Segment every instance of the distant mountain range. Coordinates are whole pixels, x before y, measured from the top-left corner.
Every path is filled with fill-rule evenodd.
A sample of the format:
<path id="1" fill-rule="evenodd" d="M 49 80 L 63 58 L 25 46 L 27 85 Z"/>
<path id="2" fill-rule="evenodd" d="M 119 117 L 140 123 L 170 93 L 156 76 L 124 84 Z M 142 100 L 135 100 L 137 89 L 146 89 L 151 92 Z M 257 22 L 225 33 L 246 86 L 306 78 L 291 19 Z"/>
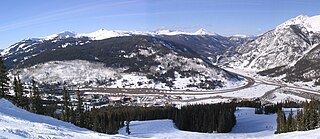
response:
<path id="1" fill-rule="evenodd" d="M 4 57 L 5 62 L 12 72 L 21 74 L 23 80 L 29 80 L 32 78 L 47 84 L 53 83 L 55 84 L 68 83 L 75 85 L 105 85 L 111 87 L 153 87 L 165 89 L 213 89 L 239 83 L 242 80 L 238 76 L 213 65 L 217 55 L 223 53 L 226 49 L 234 48 L 251 39 L 243 37 L 225 37 L 201 29 L 194 33 L 188 33 L 184 32 L 163 30 L 156 32 L 140 32 L 118 31 L 99 30 L 95 32 L 87 34 L 79 34 L 71 32 L 64 32 L 45 37 L 35 38 L 29 38 L 16 43 L 6 49 L 1 53 Z"/>
<path id="2" fill-rule="evenodd" d="M 124 74 L 137 75 L 143 75 L 146 79 L 144 84 L 148 87 L 152 86 L 156 83 L 164 83 L 158 86 L 182 89 L 190 88 L 207 89 L 213 89 L 217 87 L 222 87 L 231 82 L 236 82 L 241 79 L 236 75 L 226 71 L 214 65 L 227 65 L 232 67 L 243 68 L 253 70 L 262 75 L 277 77 L 290 82 L 298 81 L 309 82 L 316 84 L 320 82 L 320 62 L 320 16 L 298 16 L 287 21 L 281 24 L 274 29 L 267 32 L 257 37 L 250 37 L 239 35 L 227 37 L 201 29 L 193 33 L 180 31 L 162 30 L 152 32 L 130 31 L 115 31 L 102 29 L 92 33 L 82 34 L 67 31 L 44 37 L 25 39 L 10 46 L 1 52 L 8 67 L 14 71 L 18 71 L 24 74 L 26 79 L 33 76 L 43 80 L 49 77 L 56 78 L 55 82 L 63 82 L 67 81 L 76 84 L 81 82 L 102 84 L 107 79 L 114 80 L 118 77 L 123 79 Z M 80 70 L 82 74 L 94 67 L 98 66 L 104 72 L 103 66 L 117 75 L 109 76 L 109 74 L 102 73 L 91 78 L 85 77 L 82 79 L 68 78 L 64 75 L 60 78 L 58 73 L 53 77 L 53 73 L 49 72 L 43 73 L 34 72 L 31 74 L 26 72 L 34 71 L 38 68 L 45 68 L 48 64 L 54 66 L 50 68 L 58 68 L 60 63 L 62 67 L 75 64 L 77 61 L 87 66 Z M 135 79 L 132 84 L 136 85 L 140 84 Z M 112 83 L 119 86 L 122 83 Z M 151 80 L 150 85 L 146 85 Z M 69 68 L 69 70 L 78 70 Z"/>
<path id="3" fill-rule="evenodd" d="M 64 48 L 68 46 L 75 45 L 82 45 L 90 43 L 94 41 L 102 40 L 110 38 L 118 37 L 131 36 L 149 36 L 157 38 L 160 38 L 165 41 L 169 41 L 181 45 L 198 52 L 200 54 L 210 59 L 214 62 L 216 61 L 216 55 L 223 53 L 227 49 L 234 48 L 244 43 L 250 39 L 250 38 L 239 36 L 224 37 L 215 33 L 211 33 L 204 29 L 200 29 L 194 33 L 190 33 L 179 31 L 162 30 L 151 32 L 129 31 L 114 31 L 102 29 L 95 32 L 84 34 L 76 33 L 67 31 L 56 34 L 50 35 L 45 37 L 33 38 L 28 38 L 14 44 L 5 49 L 0 54 L 5 57 L 5 62 L 8 66 L 10 68 L 14 67 L 20 63 L 32 57 L 48 50 L 59 48 Z"/>

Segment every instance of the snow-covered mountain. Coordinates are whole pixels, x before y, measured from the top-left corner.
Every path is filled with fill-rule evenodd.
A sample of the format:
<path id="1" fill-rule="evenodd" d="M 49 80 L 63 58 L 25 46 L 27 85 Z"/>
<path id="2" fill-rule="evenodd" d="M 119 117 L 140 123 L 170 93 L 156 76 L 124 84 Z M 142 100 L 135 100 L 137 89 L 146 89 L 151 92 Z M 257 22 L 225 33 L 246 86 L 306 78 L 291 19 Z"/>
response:
<path id="1" fill-rule="evenodd" d="M 190 89 L 194 90 L 201 89 L 214 89 L 218 87 L 226 87 L 227 85 L 234 84 L 241 82 L 238 76 L 223 70 L 211 64 L 211 62 L 189 46 L 166 40 L 158 37 L 139 35 L 133 35 L 129 36 L 115 37 L 102 40 L 92 40 L 86 37 L 80 38 L 67 37 L 50 40 L 26 40 L 13 46 L 5 56 L 5 62 L 15 66 L 11 73 L 19 73 L 24 81 L 28 81 L 33 78 L 42 83 L 51 84 L 56 84 L 67 83 L 73 85 L 87 85 L 115 87 L 146 88 L 173 89 Z M 29 48 L 24 47 L 28 41 L 33 46 Z M 61 35 L 65 37 L 71 35 Z"/>
<path id="2" fill-rule="evenodd" d="M 233 48 L 246 42 L 249 39 L 241 37 L 226 37 L 201 29 L 193 33 L 180 31 L 160 30 L 152 32 L 128 31 L 115 31 L 102 29 L 91 33 L 77 33 L 67 31 L 44 37 L 25 39 L 10 46 L 1 53 L 8 68 L 22 75 L 27 80 L 33 77 L 39 81 L 46 83 L 61 83 L 68 82 L 74 85 L 77 84 L 106 84 L 113 87 L 154 87 L 166 89 L 172 88 L 177 89 L 213 89 L 217 87 L 223 87 L 231 82 L 235 82 L 240 81 L 238 77 L 219 68 L 211 64 L 216 61 L 216 56 L 228 49 Z M 60 74 L 65 72 L 60 72 L 62 67 L 75 72 L 68 74 Z M 95 71 L 100 74 L 90 74 L 95 76 L 91 76 L 84 73 L 92 73 L 87 71 Z M 117 83 L 125 78 L 129 79 L 128 83 Z M 83 65 L 78 68 L 67 66 L 70 65 L 76 65 L 76 63 Z M 118 74 L 104 74 L 110 71 Z M 44 69 L 49 67 L 54 70 L 48 71 Z M 115 82 L 109 83 L 109 79 Z M 93 70 L 98 67 L 99 71 Z M 43 70 L 43 73 L 38 72 Z M 68 76 L 73 74 L 73 77 Z"/>
<path id="3" fill-rule="evenodd" d="M 61 33 L 50 35 L 45 37 L 41 37 L 37 39 L 43 40 L 46 40 L 59 39 L 73 38 L 78 37 L 77 33 L 68 31 L 63 31 L 65 32 L 59 32 Z"/>
<path id="4" fill-rule="evenodd" d="M 312 64 L 309 65 L 301 61 L 309 58 L 308 62 L 315 64 L 316 60 L 310 60 L 310 56 L 314 59 L 318 59 L 317 53 L 312 53 L 315 49 L 319 49 L 318 46 L 320 43 L 320 16 L 314 16 L 310 17 L 302 15 L 291 19 L 278 26 L 274 29 L 265 33 L 257 38 L 255 40 L 242 45 L 236 49 L 237 55 L 232 57 L 230 61 L 230 66 L 241 67 L 251 69 L 257 71 L 269 71 L 264 73 L 265 75 L 272 74 L 281 68 L 281 70 L 275 75 L 279 76 L 283 74 L 293 74 L 293 67 L 300 72 L 305 71 L 298 75 L 304 78 L 299 80 L 303 80 L 307 78 L 311 80 L 319 76 L 317 75 L 312 75 L 312 78 L 309 78 L 311 73 L 318 72 L 313 70 L 309 71 Z M 292 69 L 286 71 L 285 69 Z"/>
<path id="5" fill-rule="evenodd" d="M 109 38 L 125 36 L 138 35 L 147 35 L 151 36 L 164 35 L 172 36 L 173 35 L 219 35 L 215 33 L 212 33 L 203 28 L 202 28 L 194 32 L 187 32 L 174 30 L 164 29 L 159 30 L 155 31 L 129 31 L 115 30 L 111 30 L 101 29 L 94 32 L 88 33 L 79 33 L 67 31 L 62 32 L 43 37 L 35 38 L 30 38 L 33 40 L 50 40 L 57 39 L 76 38 L 82 38 L 84 37 L 89 38 L 92 40 L 101 40 Z"/>
<path id="6" fill-rule="evenodd" d="M 209 32 L 209 31 L 203 28 L 200 29 L 193 34 L 196 35 L 217 35 L 217 34 Z"/>
<path id="7" fill-rule="evenodd" d="M 209 58 L 215 63 L 217 53 L 221 53 L 231 47 L 233 48 L 246 42 L 251 39 L 247 38 L 231 36 L 233 37 L 226 37 L 219 35 L 215 33 L 211 33 L 204 29 L 200 29 L 194 33 L 190 33 L 181 31 L 161 30 L 148 32 L 136 31 L 121 31 L 100 29 L 100 30 L 90 33 L 78 33 L 67 31 L 43 37 L 33 38 L 28 38 L 18 42 L 10 46 L 2 51 L 1 54 L 4 58 L 9 68 L 13 67 L 22 61 L 46 51 L 54 49 L 52 45 L 53 44 L 63 48 L 72 45 L 82 45 L 90 43 L 94 41 L 102 40 L 117 37 L 131 36 L 142 35 L 155 37 L 160 38 L 180 44 L 187 46 L 191 49 Z"/>
<path id="8" fill-rule="evenodd" d="M 320 43 L 319 36 L 320 36 L 318 28 L 320 27 L 320 24 L 316 24 L 320 21 L 320 16 L 309 17 L 307 16 L 299 16 L 289 20 L 282 24 L 278 26 L 273 30 L 267 32 L 259 37 L 253 41 L 243 45 L 237 48 L 239 55 L 235 60 L 234 65 L 240 66 L 260 71 L 281 66 L 292 65 L 297 61 L 309 51 L 315 47 L 316 45 Z"/>
<path id="9" fill-rule="evenodd" d="M 216 62 L 217 60 L 217 56 L 223 53 L 227 50 L 236 48 L 238 46 L 247 42 L 251 40 L 250 38 L 236 37 L 233 36 L 229 37 L 222 36 L 217 34 L 213 35 L 188 35 L 182 34 L 184 35 L 174 35 L 170 36 L 166 35 L 156 36 L 159 38 L 182 45 L 183 45 L 189 48 L 203 56 L 208 58 L 212 62 Z"/>
<path id="10" fill-rule="evenodd" d="M 292 25 L 297 25 L 302 26 L 306 29 L 307 29 L 308 32 L 319 32 L 320 30 L 320 15 L 312 16 L 311 17 L 304 15 L 300 15 L 287 21 L 277 27 L 276 29 L 281 29 L 290 27 Z"/>

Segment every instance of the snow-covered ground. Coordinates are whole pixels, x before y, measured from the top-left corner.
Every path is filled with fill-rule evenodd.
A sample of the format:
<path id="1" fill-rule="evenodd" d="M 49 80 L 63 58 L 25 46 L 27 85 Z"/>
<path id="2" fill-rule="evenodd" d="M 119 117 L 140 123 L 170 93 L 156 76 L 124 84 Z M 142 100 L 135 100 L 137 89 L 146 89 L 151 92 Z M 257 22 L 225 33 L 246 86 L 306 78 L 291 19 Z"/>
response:
<path id="1" fill-rule="evenodd" d="M 256 73 L 254 70 L 246 68 L 235 68 L 223 67 L 229 71 L 237 73 L 241 75 L 247 76 L 253 78 L 257 84 L 259 84 L 263 86 L 269 86 L 269 91 L 273 86 L 274 88 L 272 89 L 275 89 L 269 101 L 275 103 L 280 102 L 285 100 L 300 101 L 304 101 L 307 99 L 300 96 L 297 96 L 293 94 L 284 93 L 284 91 L 295 92 L 299 93 L 304 92 L 314 94 L 318 94 L 320 87 L 320 86 L 314 86 L 314 81 L 310 82 L 296 82 L 290 83 L 282 81 L 282 77 L 274 77 L 262 76 Z M 251 87 L 246 89 L 252 90 L 253 88 L 257 88 L 258 91 L 257 91 L 255 95 L 262 94 L 260 93 L 266 92 L 264 88 L 260 87 Z M 244 89 L 245 90 L 240 90 L 240 92 L 246 90 Z M 280 87 L 277 90 L 276 87 Z"/>
<path id="2" fill-rule="evenodd" d="M 86 139 L 91 138 L 89 139 L 110 138 L 126 138 L 125 136 L 119 135 L 108 135 L 95 132 L 82 128 L 80 128 L 72 124 L 60 121 L 50 117 L 34 114 L 18 108 L 8 101 L 0 98 L 0 139 L 12 139 L 29 138 L 58 139 L 79 139 L 81 138 Z"/>
<path id="3" fill-rule="evenodd" d="M 271 85 L 259 84 L 255 84 L 257 85 L 253 85 L 252 87 L 240 90 L 226 93 L 222 94 L 220 95 L 222 96 L 227 97 L 231 97 L 248 98 L 257 98 L 263 96 L 266 92 L 276 88 L 276 86 Z"/>
<path id="4" fill-rule="evenodd" d="M 98 133 L 82 128 L 77 127 L 69 123 L 63 122 L 47 116 L 37 115 L 18 108 L 8 101 L 0 98 L 0 139 L 40 138 L 51 138 L 60 139 L 71 138 L 81 139 L 112 138 L 154 138 L 158 139 L 165 138 L 183 139 L 188 138 L 188 139 L 197 138 L 197 139 L 208 138 L 226 139 L 233 138 L 277 138 L 281 139 L 288 138 L 292 139 L 295 138 L 299 139 L 304 138 L 312 139 L 315 138 L 320 138 L 319 129 L 301 132 L 294 132 L 275 135 L 274 132 L 276 128 L 276 114 L 264 115 L 256 115 L 253 108 L 238 108 L 235 114 L 237 118 L 237 123 L 231 133 L 203 133 L 184 131 L 178 130 L 173 124 L 172 120 L 161 120 L 139 121 L 132 121 L 130 124 L 131 135 L 126 135 L 125 128 L 121 128 L 118 135 L 110 135 Z M 285 109 L 285 111 L 288 115 L 290 109 Z M 292 110 L 296 112 L 296 109 Z"/>
<path id="5" fill-rule="evenodd" d="M 125 131 L 125 127 L 119 130 L 119 134 L 125 135 L 129 137 L 144 138 L 148 138 L 161 139 L 165 138 L 184 139 L 203 139 L 207 138 L 214 139 L 246 139 L 250 138 L 273 139 L 299 139 L 303 138 L 314 139 L 320 138 L 320 129 L 313 130 L 309 131 L 304 131 L 279 134 L 274 134 L 276 127 L 276 114 L 266 115 L 256 115 L 253 108 L 241 108 L 235 112 L 237 119 L 237 124 L 233 129 L 231 133 L 203 133 L 183 131 L 177 129 L 172 122 L 172 120 L 161 120 L 139 121 L 134 121 L 130 122 L 130 130 L 131 134 L 129 136 Z M 288 114 L 290 110 L 289 109 L 285 109 L 286 114 Z M 297 111 L 294 108 L 293 111 Z"/>
<path id="6" fill-rule="evenodd" d="M 274 92 L 272 96 L 269 100 L 270 102 L 275 103 L 279 103 L 284 101 L 285 100 L 289 100 L 297 102 L 301 101 L 300 102 L 308 100 L 306 101 L 310 101 L 310 99 L 303 98 L 292 94 L 287 94 L 282 91 L 284 90 L 278 90 Z"/>
<path id="7" fill-rule="evenodd" d="M 276 127 L 276 114 L 270 115 L 258 115 L 254 114 L 254 109 L 250 108 L 241 108 L 235 112 L 237 119 L 237 123 L 232 132 L 230 133 L 203 133 L 183 131 L 177 129 L 172 122 L 172 120 L 161 120 L 139 121 L 134 121 L 130 123 L 130 133 L 129 137 L 148 138 L 207 138 L 220 138 L 218 139 L 225 138 L 257 138 L 269 135 L 273 135 L 274 131 Z M 119 130 L 120 134 L 126 135 L 125 128 Z"/>
<path id="8" fill-rule="evenodd" d="M 262 76 L 256 73 L 257 71 L 254 70 L 249 68 L 233 67 L 232 68 L 228 67 L 222 67 L 225 69 L 232 72 L 237 73 L 241 75 L 250 76 L 248 77 L 254 78 L 256 82 L 260 82 L 273 84 L 276 83 L 280 85 L 285 85 L 293 87 L 298 87 L 304 89 L 308 89 L 316 91 L 318 91 L 320 90 L 320 86 L 314 86 L 314 84 L 315 80 L 307 82 L 300 82 L 302 81 L 296 82 L 294 82 L 288 83 L 281 80 L 286 76 L 283 75 L 278 77 L 274 77 Z"/>
<path id="9" fill-rule="evenodd" d="M 9 73 L 13 75 L 17 73 L 21 76 L 22 81 L 29 82 L 33 79 L 41 83 L 53 84 L 66 83 L 79 86 L 105 87 L 114 88 L 152 88 L 168 90 L 173 89 L 164 83 L 160 83 L 156 82 L 152 79 L 147 78 L 147 74 L 137 73 L 125 73 L 126 68 L 112 68 L 106 67 L 103 63 L 95 62 L 91 62 L 84 60 L 71 60 L 69 61 L 52 61 L 45 63 L 35 65 L 27 68 L 13 70 Z M 223 87 L 219 88 L 220 90 L 225 89 L 236 88 L 245 84 L 245 81 L 237 81 L 224 77 L 224 73 L 215 69 L 207 67 L 202 60 L 197 58 L 191 59 L 179 56 L 179 57 L 172 54 L 169 54 L 158 59 L 161 65 L 152 67 L 152 74 L 167 72 L 170 68 L 166 62 L 160 62 L 163 61 L 169 61 L 170 65 L 180 67 L 184 70 L 194 70 L 202 73 L 201 76 L 183 77 L 177 72 L 175 72 L 175 77 L 173 87 L 176 90 L 183 90 L 206 91 L 208 90 L 195 87 L 190 87 L 187 85 L 195 85 L 200 83 L 208 77 L 213 81 L 216 80 L 223 82 Z M 175 59 L 180 59 L 181 62 L 176 62 Z M 188 63 L 183 65 L 181 63 Z"/>

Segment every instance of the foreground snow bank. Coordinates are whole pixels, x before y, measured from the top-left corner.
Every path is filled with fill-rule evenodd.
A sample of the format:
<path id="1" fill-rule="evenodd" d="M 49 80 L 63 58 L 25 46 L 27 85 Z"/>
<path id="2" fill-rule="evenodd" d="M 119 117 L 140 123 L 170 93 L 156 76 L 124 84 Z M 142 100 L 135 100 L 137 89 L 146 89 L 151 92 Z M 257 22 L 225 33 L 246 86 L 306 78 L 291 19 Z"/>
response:
<path id="1" fill-rule="evenodd" d="M 78 127 L 72 124 L 57 120 L 51 117 L 34 114 L 19 108 L 18 108 L 8 101 L 4 99 L 0 99 L 0 138 L 7 138 L 11 139 L 20 138 L 54 138 L 58 139 L 63 138 L 63 139 L 70 138 L 82 139 L 114 138 L 125 138 L 124 136 L 118 135 L 113 136 L 104 134 L 97 133 L 83 128 Z"/>

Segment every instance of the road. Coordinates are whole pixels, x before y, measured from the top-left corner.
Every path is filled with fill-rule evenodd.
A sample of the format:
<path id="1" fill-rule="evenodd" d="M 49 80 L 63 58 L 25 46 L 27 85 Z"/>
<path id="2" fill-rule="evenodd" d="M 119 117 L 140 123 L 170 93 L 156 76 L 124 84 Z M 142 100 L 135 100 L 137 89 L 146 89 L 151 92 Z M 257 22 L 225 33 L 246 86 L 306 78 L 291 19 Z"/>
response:
<path id="1" fill-rule="evenodd" d="M 232 92 L 244 89 L 249 88 L 255 84 L 255 80 L 254 79 L 247 76 L 240 76 L 244 78 L 245 78 L 247 82 L 245 85 L 235 88 L 219 90 L 205 91 L 196 91 L 178 90 L 167 90 L 155 89 L 158 91 L 153 91 L 154 89 L 143 88 L 137 89 L 121 89 L 124 91 L 119 90 L 123 93 L 120 94 L 139 94 L 158 95 L 205 95 L 220 94 Z M 81 89 L 81 91 L 88 92 L 110 93 L 114 92 L 116 93 L 120 92 L 115 89 L 117 88 L 90 88 L 88 89 Z"/>
<path id="2" fill-rule="evenodd" d="M 112 94 L 131 95 L 152 95 L 175 96 L 182 96 L 186 95 L 190 96 L 194 96 L 209 95 L 209 96 L 199 98 L 195 98 L 186 100 L 174 100 L 168 99 L 168 101 L 189 102 L 194 102 L 204 100 L 214 99 L 218 98 L 233 99 L 240 99 L 242 98 L 232 97 L 227 97 L 219 96 L 219 94 L 222 94 L 241 90 L 246 89 L 252 87 L 255 83 L 262 84 L 276 86 L 276 88 L 268 91 L 263 95 L 259 99 L 267 100 L 269 96 L 279 89 L 285 89 L 292 90 L 294 91 L 289 91 L 285 92 L 285 93 L 310 99 L 311 98 L 319 98 L 320 100 L 320 95 L 319 91 L 310 89 L 293 86 L 285 84 L 280 82 L 272 81 L 267 81 L 239 73 L 235 72 L 228 71 L 228 72 L 239 75 L 239 76 L 244 78 L 246 80 L 246 84 L 242 86 L 235 88 L 219 90 L 207 91 L 197 91 L 175 90 L 171 90 L 151 89 L 145 88 L 135 89 L 131 89 L 115 88 L 92 88 L 82 89 L 80 90 L 85 92 L 100 93 Z M 295 92 L 299 89 L 299 93 Z M 215 96 L 210 96 L 210 95 L 214 95 Z"/>

